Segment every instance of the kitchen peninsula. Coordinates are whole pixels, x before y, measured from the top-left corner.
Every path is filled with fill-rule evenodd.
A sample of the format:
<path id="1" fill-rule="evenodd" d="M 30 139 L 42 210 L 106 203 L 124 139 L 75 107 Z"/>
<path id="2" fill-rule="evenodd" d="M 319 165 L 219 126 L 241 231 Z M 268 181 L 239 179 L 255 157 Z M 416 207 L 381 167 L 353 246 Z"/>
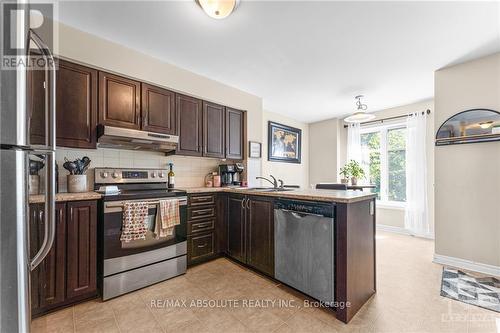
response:
<path id="1" fill-rule="evenodd" d="M 270 277 L 280 280 L 275 273 L 275 251 L 279 237 L 275 234 L 277 205 L 280 200 L 293 200 L 300 208 L 312 204 L 331 209 L 333 221 L 333 285 L 335 316 L 347 324 L 362 306 L 376 292 L 375 241 L 375 194 L 357 191 L 321 190 L 302 189 L 292 190 L 229 188 L 184 188 L 188 194 L 188 265 L 206 261 L 223 254 Z M 294 212 L 293 214 L 306 216 L 315 214 Z M 207 227 L 207 221 L 216 221 Z M 312 247 L 317 239 L 311 239 Z M 322 258 L 312 258 L 313 262 Z"/>

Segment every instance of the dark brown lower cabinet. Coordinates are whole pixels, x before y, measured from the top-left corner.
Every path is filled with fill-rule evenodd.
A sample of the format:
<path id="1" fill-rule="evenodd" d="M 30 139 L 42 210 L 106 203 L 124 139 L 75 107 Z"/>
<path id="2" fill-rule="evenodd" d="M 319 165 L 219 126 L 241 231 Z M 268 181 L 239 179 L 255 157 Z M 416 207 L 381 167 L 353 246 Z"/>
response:
<path id="1" fill-rule="evenodd" d="M 246 249 L 247 254 L 246 256 L 247 264 L 262 272 L 272 276 L 274 275 L 274 212 L 273 201 L 268 198 L 250 197 L 247 202 L 246 221 L 246 236 L 247 244 Z"/>
<path id="2" fill-rule="evenodd" d="M 228 217 L 227 224 L 228 228 L 227 235 L 227 254 L 231 257 L 242 262 L 246 262 L 245 229 L 245 209 L 244 204 L 246 203 L 246 199 L 244 196 L 228 195 Z"/>
<path id="3" fill-rule="evenodd" d="M 219 217 L 218 208 L 218 196 L 214 193 L 198 193 L 188 195 L 187 248 L 187 261 L 188 265 L 194 265 L 217 257 L 220 252 L 218 244 Z"/>
<path id="4" fill-rule="evenodd" d="M 81 201 L 77 202 L 68 202 L 67 206 L 68 210 L 67 231 L 67 255 L 68 259 L 67 264 L 67 280 L 66 293 L 68 298 L 71 298 L 94 295 L 96 291 L 96 276 L 97 256 L 96 251 L 97 243 L 97 207 L 95 201 Z"/>
<path id="5" fill-rule="evenodd" d="M 227 238 L 229 256 L 254 268 L 270 276 L 274 276 L 274 210 L 273 199 L 264 197 L 229 195 L 228 202 L 228 218 L 227 223 L 228 227 Z"/>
<path id="6" fill-rule="evenodd" d="M 77 201 L 65 203 L 56 203 L 56 231 L 54 243 L 48 255 L 36 269 L 31 272 L 31 299 L 32 315 L 38 316 L 55 309 L 82 300 L 93 297 L 97 295 L 96 282 L 96 251 L 97 201 Z M 37 253 L 43 241 L 45 220 L 44 204 L 31 204 L 29 213 L 30 229 L 30 254 L 32 258 Z"/>
<path id="7" fill-rule="evenodd" d="M 47 256 L 43 261 L 31 274 L 31 282 L 32 304 L 33 314 L 39 313 L 44 309 L 64 301 L 65 297 L 65 272 L 66 250 L 66 207 L 64 203 L 58 203 L 56 206 L 56 233 L 53 246 Z M 45 222 L 44 217 L 44 208 L 43 204 L 37 204 L 31 206 L 30 213 L 30 253 L 33 258 L 43 242 Z"/>

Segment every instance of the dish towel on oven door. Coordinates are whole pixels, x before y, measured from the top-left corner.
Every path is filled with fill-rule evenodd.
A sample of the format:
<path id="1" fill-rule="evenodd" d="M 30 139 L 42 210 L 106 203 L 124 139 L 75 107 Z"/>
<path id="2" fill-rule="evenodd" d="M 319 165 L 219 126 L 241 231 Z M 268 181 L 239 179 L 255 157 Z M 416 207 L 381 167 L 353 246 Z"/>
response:
<path id="1" fill-rule="evenodd" d="M 120 241 L 125 242 L 129 242 L 135 240 L 144 240 L 148 229 L 147 226 L 148 206 L 147 202 L 128 202 L 124 203 L 123 215 L 122 228 L 122 232 L 120 237 Z"/>
<path id="2" fill-rule="evenodd" d="M 157 239 L 173 235 L 174 230 L 175 226 L 180 224 L 179 205 L 179 199 L 170 199 L 168 200 L 159 200 L 155 223 L 155 229 L 154 231 Z"/>

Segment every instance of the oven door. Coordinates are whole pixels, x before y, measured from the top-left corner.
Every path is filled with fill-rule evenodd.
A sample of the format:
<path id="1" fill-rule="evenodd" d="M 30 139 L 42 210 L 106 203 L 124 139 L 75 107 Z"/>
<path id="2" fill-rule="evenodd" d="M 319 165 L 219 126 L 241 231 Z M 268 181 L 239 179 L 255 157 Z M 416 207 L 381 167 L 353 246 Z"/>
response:
<path id="1" fill-rule="evenodd" d="M 155 238 L 154 229 L 156 219 L 158 200 L 167 198 L 161 198 L 142 200 L 112 201 L 104 202 L 103 237 L 103 260 L 138 254 L 170 246 L 186 241 L 187 215 L 187 197 L 178 197 L 179 201 L 180 219 L 180 225 L 177 225 L 174 229 L 173 235 L 158 239 Z M 148 231 L 144 240 L 135 240 L 128 242 L 124 242 L 120 241 L 122 227 L 123 213 L 123 204 L 126 202 L 133 202 L 146 201 L 149 203 L 147 222 L 148 220 Z"/>

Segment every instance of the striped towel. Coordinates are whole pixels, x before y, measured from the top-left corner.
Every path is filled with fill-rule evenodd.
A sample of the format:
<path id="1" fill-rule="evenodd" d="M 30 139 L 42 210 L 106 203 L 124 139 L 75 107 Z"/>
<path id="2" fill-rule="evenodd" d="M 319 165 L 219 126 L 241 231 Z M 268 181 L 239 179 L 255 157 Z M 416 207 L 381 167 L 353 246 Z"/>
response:
<path id="1" fill-rule="evenodd" d="M 135 240 L 144 240 L 148 229 L 147 228 L 148 204 L 145 202 L 124 202 L 123 216 L 122 227 L 122 232 L 120 237 L 120 241 L 125 242 L 129 242 Z"/>
<path id="2" fill-rule="evenodd" d="M 155 229 L 154 231 L 157 239 L 173 235 L 174 230 L 175 226 L 180 224 L 179 203 L 179 199 L 171 199 L 167 200 L 159 200 L 155 223 Z"/>

